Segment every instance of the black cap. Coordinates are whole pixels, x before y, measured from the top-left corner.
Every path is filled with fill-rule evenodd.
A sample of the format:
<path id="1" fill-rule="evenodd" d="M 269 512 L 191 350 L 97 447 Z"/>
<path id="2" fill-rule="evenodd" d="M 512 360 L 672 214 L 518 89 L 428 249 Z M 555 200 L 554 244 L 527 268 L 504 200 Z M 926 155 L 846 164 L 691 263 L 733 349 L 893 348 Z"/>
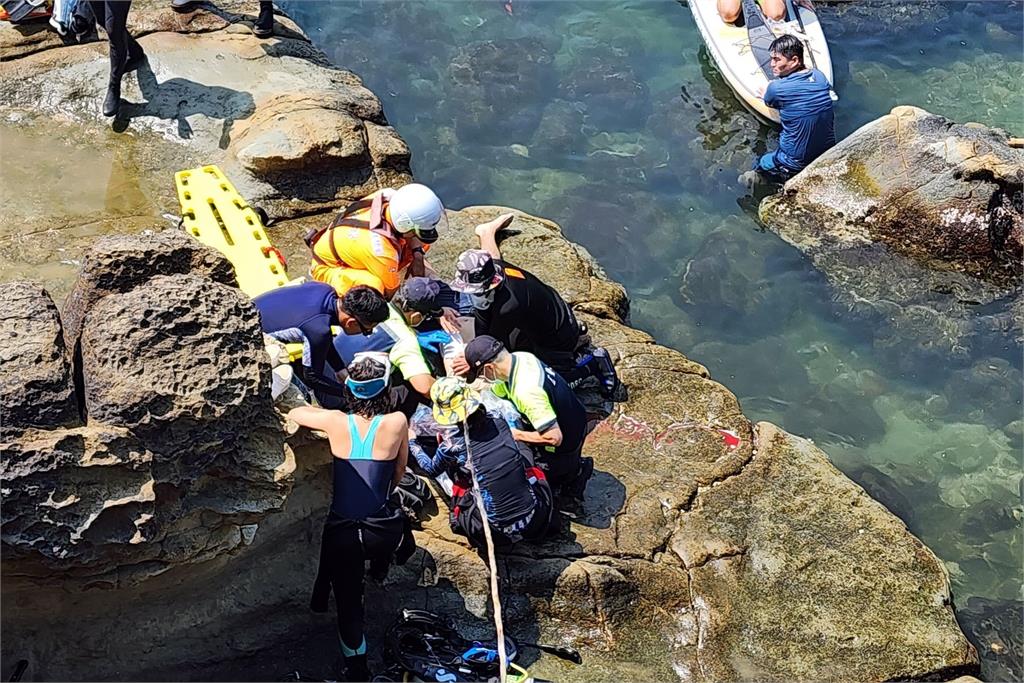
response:
<path id="1" fill-rule="evenodd" d="M 404 282 L 398 295 L 401 305 L 405 310 L 414 311 L 427 315 L 438 313 L 442 306 L 439 296 L 442 288 L 440 282 L 426 277 L 411 277 Z"/>
<path id="2" fill-rule="evenodd" d="M 483 335 L 475 338 L 466 345 L 465 352 L 465 359 L 470 368 L 467 378 L 467 382 L 474 382 L 484 365 L 491 361 L 504 350 L 504 345 L 492 336 Z"/>

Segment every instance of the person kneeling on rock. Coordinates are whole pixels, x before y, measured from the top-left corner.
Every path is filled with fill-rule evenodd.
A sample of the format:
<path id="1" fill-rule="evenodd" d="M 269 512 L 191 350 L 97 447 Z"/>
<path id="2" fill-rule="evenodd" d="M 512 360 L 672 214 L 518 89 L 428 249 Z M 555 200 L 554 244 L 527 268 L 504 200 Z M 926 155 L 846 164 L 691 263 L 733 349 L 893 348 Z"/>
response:
<path id="1" fill-rule="evenodd" d="M 303 343 L 302 362 L 296 362 L 293 366 L 298 376 L 314 393 L 321 404 L 329 401 L 329 397 L 341 398 L 346 395 L 343 386 L 345 364 L 334 345 L 331 326 L 341 327 L 344 335 L 371 335 L 379 324 L 388 319 L 391 310 L 380 293 L 366 286 L 353 288 L 340 297 L 331 286 L 316 282 L 308 282 L 298 285 L 280 287 L 257 296 L 252 300 L 259 312 L 263 332 L 283 343 Z"/>
<path id="2" fill-rule="evenodd" d="M 347 680 L 366 681 L 371 677 L 367 664 L 363 601 L 365 562 L 370 562 L 370 577 L 383 582 L 393 557 L 396 564 L 403 564 L 415 551 L 410 522 L 393 493 L 402 479 L 408 461 L 408 422 L 403 414 L 391 411 L 391 401 L 388 395 L 391 365 L 386 354 L 362 354 L 347 368 L 348 376 L 345 381 L 350 413 L 305 406 L 292 409 L 287 416 L 299 425 L 326 433 L 333 456 L 333 497 L 323 533 L 319 567 L 310 606 L 313 611 L 326 612 L 331 589 L 335 595 L 340 643 L 345 662 Z"/>
<path id="3" fill-rule="evenodd" d="M 469 470 L 469 461 L 473 465 L 495 546 L 506 546 L 522 540 L 540 540 L 547 534 L 553 515 L 553 496 L 543 471 L 533 465 L 531 451 L 517 442 L 504 418 L 487 410 L 483 405 L 479 394 L 458 377 L 446 377 L 438 380 L 432 388 L 433 416 L 438 425 L 452 427 L 443 434 L 435 455 L 431 456 L 415 441 L 410 441 L 410 449 L 421 469 L 431 477 L 446 473 L 453 481 L 450 520 L 453 532 L 466 536 L 474 547 L 480 549 L 485 547 L 483 520 L 473 492 L 473 478 Z"/>

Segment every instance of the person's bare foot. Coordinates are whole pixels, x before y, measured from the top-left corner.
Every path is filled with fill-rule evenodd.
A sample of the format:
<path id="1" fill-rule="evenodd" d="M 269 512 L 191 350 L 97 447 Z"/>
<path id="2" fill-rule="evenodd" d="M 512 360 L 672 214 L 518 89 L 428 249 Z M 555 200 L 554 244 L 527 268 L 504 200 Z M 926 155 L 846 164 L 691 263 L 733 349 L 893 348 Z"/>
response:
<path id="1" fill-rule="evenodd" d="M 514 220 L 514 214 L 508 213 L 500 216 L 486 223 L 476 226 L 475 233 L 478 237 L 483 237 L 489 233 L 492 237 L 505 228 Z"/>

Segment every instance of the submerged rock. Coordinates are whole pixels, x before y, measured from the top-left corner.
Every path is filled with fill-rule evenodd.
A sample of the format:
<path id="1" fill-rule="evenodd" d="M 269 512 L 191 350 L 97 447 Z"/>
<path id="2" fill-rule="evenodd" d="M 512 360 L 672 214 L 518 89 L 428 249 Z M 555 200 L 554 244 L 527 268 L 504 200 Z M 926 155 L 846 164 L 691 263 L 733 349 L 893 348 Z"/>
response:
<path id="1" fill-rule="evenodd" d="M 971 347 L 994 330 L 1003 329 L 1019 344 L 1022 322 L 1014 319 L 1012 303 L 1019 300 L 1024 235 L 1024 152 L 1010 147 L 1005 133 L 974 124 L 961 125 L 914 107 L 897 107 L 888 115 L 859 129 L 786 184 L 783 193 L 763 200 L 759 216 L 776 233 L 808 255 L 834 286 L 837 307 L 856 318 L 867 317 L 881 328 L 876 343 L 884 347 L 912 343 L 923 353 L 966 358 Z"/>
<path id="2" fill-rule="evenodd" d="M 496 128 L 502 129 L 505 139 L 514 142 L 528 142 L 541 119 L 541 111 L 535 103 L 548 100 L 555 83 L 551 51 L 542 39 L 529 37 L 474 42 L 462 48 L 452 60 L 448 70 L 454 87 L 451 94 L 461 103 L 456 110 L 456 130 L 461 143 L 470 143 L 484 140 Z"/>

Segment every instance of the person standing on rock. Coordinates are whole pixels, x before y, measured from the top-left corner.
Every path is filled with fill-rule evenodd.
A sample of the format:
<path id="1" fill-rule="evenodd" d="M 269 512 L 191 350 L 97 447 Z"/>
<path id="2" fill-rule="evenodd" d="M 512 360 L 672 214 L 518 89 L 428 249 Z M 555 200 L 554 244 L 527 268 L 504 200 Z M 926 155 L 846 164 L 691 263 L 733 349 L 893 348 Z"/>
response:
<path id="1" fill-rule="evenodd" d="M 104 116 L 113 117 L 119 113 L 121 98 L 121 82 L 124 74 L 138 67 L 145 57 L 144 51 L 127 29 L 127 17 L 131 7 L 131 0 L 89 0 L 89 4 L 92 9 L 98 25 L 104 29 L 108 37 L 109 55 L 109 76 L 106 94 L 102 104 L 102 112 Z"/>
<path id="2" fill-rule="evenodd" d="M 411 183 L 396 190 L 385 188 L 351 204 L 325 228 L 308 233 L 304 239 L 312 252 L 311 275 L 314 280 L 331 284 L 340 294 L 357 285 L 365 285 L 376 289 L 389 299 L 399 287 L 405 273 L 415 276 L 426 275 L 424 256 L 429 246 L 438 239 L 439 230 L 446 227 L 447 219 L 444 207 L 434 192 L 424 185 Z"/>
<path id="3" fill-rule="evenodd" d="M 601 393 L 607 398 L 612 398 L 619 383 L 614 366 L 606 349 L 592 347 L 585 328 L 578 322 L 571 308 L 558 292 L 531 273 L 502 259 L 496 243 L 496 233 L 510 223 L 512 215 L 507 214 L 476 228 L 483 249 L 463 251 L 458 260 L 456 276 L 451 285 L 453 289 L 469 294 L 473 299 L 476 335 L 487 334 L 500 340 L 509 350 L 531 352 L 556 371 L 575 389 L 590 376 L 598 378 Z M 464 362 L 458 360 L 455 371 L 462 375 L 467 368 Z"/>
<path id="4" fill-rule="evenodd" d="M 386 320 L 392 312 L 380 293 L 368 287 L 355 287 L 340 297 L 331 286 L 321 283 L 309 282 L 298 285 L 281 287 L 256 296 L 252 301 L 259 312 L 263 331 L 283 343 L 303 343 L 302 363 L 294 366 L 301 380 L 312 389 L 322 404 L 331 396 L 344 397 L 343 385 L 345 364 L 334 347 L 331 326 L 340 327 L 345 335 L 371 335 L 379 324 Z"/>
<path id="5" fill-rule="evenodd" d="M 368 681 L 371 677 L 367 662 L 363 599 L 366 562 L 370 563 L 370 577 L 383 582 L 392 560 L 402 565 L 416 548 L 408 518 L 392 495 L 405 473 L 408 457 L 408 422 L 403 414 L 391 411 L 391 402 L 387 392 L 390 378 L 390 363 L 384 354 L 365 354 L 348 366 L 345 387 L 348 394 L 349 413 L 306 406 L 293 408 L 287 417 L 301 426 L 321 431 L 327 435 L 333 457 L 333 496 L 323 532 L 320 563 L 310 605 L 315 612 L 326 612 L 331 589 L 335 596 L 340 644 L 346 667 L 346 681 Z"/>
<path id="6" fill-rule="evenodd" d="M 770 47 L 771 68 L 776 78 L 769 82 L 762 95 L 765 104 L 778 110 L 782 127 L 778 149 L 761 156 L 755 163 L 754 169 L 740 176 L 740 181 L 748 185 L 756 181 L 756 173 L 772 182 L 784 182 L 799 172 L 835 144 L 834 125 L 834 113 L 830 82 L 820 70 L 804 66 L 804 46 L 797 37 L 787 34 L 774 40 Z"/>
<path id="7" fill-rule="evenodd" d="M 473 339 L 465 348 L 465 360 L 469 368 L 466 380 L 471 383 L 479 376 L 490 382 L 493 393 L 512 402 L 532 428 L 528 430 L 511 429 L 515 440 L 531 445 L 537 454 L 537 462 L 544 469 L 553 488 L 576 506 L 581 505 L 587 483 L 593 472 L 593 458 L 581 456 L 587 432 L 587 417 L 585 408 L 562 377 L 531 353 L 519 351 L 510 353 L 500 341 L 487 334 Z"/>
<path id="8" fill-rule="evenodd" d="M 253 34 L 260 38 L 269 38 L 274 34 L 273 27 L 274 23 L 273 16 L 273 4 L 272 0 L 261 0 L 259 3 L 259 12 L 257 18 L 254 23 Z M 175 11 L 181 13 L 189 12 L 195 9 L 197 5 L 201 4 L 201 0 L 171 0 L 171 8 Z"/>

